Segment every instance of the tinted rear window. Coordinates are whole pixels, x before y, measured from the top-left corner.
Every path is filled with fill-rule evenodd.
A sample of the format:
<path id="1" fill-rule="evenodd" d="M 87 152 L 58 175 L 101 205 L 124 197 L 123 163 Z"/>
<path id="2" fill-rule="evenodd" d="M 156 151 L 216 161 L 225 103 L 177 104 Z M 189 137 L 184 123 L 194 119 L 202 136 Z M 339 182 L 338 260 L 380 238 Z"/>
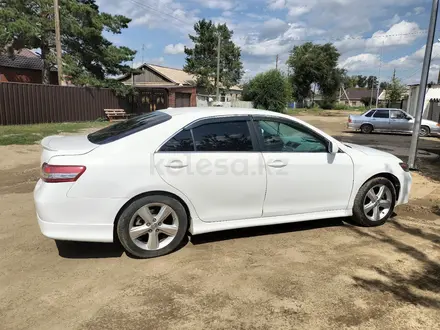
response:
<path id="1" fill-rule="evenodd" d="M 389 111 L 387 110 L 377 110 L 374 115 L 373 117 L 378 118 L 389 118 Z"/>
<path id="2" fill-rule="evenodd" d="M 104 144 L 112 142 L 127 136 L 162 123 L 172 118 L 171 116 L 165 113 L 161 112 L 153 112 L 144 115 L 140 115 L 127 120 L 122 122 L 117 123 L 90 134 L 88 136 L 89 141 L 96 144 Z"/>

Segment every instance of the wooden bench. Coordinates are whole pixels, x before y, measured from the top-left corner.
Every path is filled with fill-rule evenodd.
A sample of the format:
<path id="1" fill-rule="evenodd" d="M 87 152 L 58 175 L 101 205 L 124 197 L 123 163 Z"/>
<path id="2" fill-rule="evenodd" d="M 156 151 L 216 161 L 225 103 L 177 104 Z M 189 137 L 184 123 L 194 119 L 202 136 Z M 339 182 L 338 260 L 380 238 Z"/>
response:
<path id="1" fill-rule="evenodd" d="M 131 115 L 126 113 L 124 109 L 104 109 L 105 114 L 109 120 L 111 123 L 111 121 L 120 120 L 124 120 L 130 117 Z"/>

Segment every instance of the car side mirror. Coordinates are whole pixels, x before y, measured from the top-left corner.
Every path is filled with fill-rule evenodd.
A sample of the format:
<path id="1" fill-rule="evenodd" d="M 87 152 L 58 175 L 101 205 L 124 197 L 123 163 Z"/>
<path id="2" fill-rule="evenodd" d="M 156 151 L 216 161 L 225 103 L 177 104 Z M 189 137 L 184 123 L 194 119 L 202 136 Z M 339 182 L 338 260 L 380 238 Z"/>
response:
<path id="1" fill-rule="evenodd" d="M 338 153 L 339 149 L 338 145 L 336 143 L 330 142 L 329 147 L 329 153 L 334 154 Z"/>

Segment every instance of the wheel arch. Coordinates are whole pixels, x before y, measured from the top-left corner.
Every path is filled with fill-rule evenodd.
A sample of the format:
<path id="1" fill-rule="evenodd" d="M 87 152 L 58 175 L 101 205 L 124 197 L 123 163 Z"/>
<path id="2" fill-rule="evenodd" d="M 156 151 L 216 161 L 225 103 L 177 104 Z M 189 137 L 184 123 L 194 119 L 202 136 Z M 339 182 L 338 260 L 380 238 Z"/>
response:
<path id="1" fill-rule="evenodd" d="M 387 172 L 380 172 L 382 173 L 378 173 L 365 180 L 360 187 L 364 186 L 367 182 L 371 180 L 379 177 L 383 177 L 386 178 L 391 181 L 396 191 L 396 201 L 399 200 L 401 185 L 399 180 L 396 176 L 391 173 Z"/>
<path id="2" fill-rule="evenodd" d="M 146 196 L 159 195 L 167 196 L 175 199 L 181 203 L 184 208 L 186 213 L 188 217 L 188 228 L 192 227 L 191 226 L 191 213 L 189 208 L 186 202 L 182 198 L 175 194 L 167 191 L 155 190 L 141 193 L 133 197 L 124 204 L 117 213 L 113 222 L 113 241 L 115 242 L 119 241 L 117 233 L 117 226 L 120 216 L 129 205 L 134 201 L 138 199 Z"/>

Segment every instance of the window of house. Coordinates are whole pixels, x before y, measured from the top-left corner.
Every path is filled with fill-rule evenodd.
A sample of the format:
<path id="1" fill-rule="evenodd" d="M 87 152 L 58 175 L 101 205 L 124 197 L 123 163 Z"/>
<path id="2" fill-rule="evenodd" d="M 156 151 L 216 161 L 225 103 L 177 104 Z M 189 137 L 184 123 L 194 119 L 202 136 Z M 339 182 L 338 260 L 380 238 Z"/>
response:
<path id="1" fill-rule="evenodd" d="M 193 129 L 193 133 L 196 147 L 196 151 L 213 152 L 238 152 L 253 151 L 253 145 L 247 121 L 230 121 L 228 122 L 211 123 L 202 125 Z"/>
<path id="2" fill-rule="evenodd" d="M 373 117 L 376 118 L 389 118 L 389 110 L 377 110 L 374 115 Z"/>
<path id="3" fill-rule="evenodd" d="M 327 143 L 318 137 L 311 133 L 307 132 L 307 129 L 275 121 L 259 121 L 258 126 L 262 134 L 264 150 L 270 152 L 327 152 Z"/>
<path id="4" fill-rule="evenodd" d="M 345 101 L 345 105 L 349 105 L 349 101 Z"/>
<path id="5" fill-rule="evenodd" d="M 169 140 L 161 147 L 160 151 L 163 152 L 183 152 L 194 151 L 194 145 L 192 137 L 191 132 L 190 130 L 183 130 L 177 134 Z"/>

